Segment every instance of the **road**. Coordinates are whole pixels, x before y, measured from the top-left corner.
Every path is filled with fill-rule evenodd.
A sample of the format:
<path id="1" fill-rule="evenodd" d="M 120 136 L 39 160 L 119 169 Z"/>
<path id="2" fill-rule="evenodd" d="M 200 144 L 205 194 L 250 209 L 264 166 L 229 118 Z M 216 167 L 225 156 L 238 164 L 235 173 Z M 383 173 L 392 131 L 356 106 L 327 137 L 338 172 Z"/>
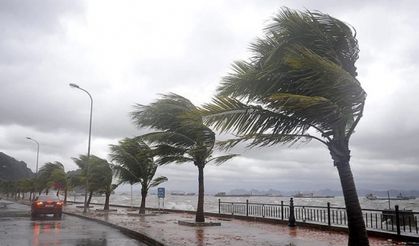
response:
<path id="1" fill-rule="evenodd" d="M 57 246 L 65 245 L 102 246 L 140 246 L 147 245 L 125 235 L 116 229 L 87 220 L 64 214 L 61 220 L 55 219 L 51 216 L 47 216 L 34 220 L 29 217 L 29 207 L 21 204 L 13 204 L 4 209 L 0 209 L 0 246 L 36 246 L 40 245 Z"/>

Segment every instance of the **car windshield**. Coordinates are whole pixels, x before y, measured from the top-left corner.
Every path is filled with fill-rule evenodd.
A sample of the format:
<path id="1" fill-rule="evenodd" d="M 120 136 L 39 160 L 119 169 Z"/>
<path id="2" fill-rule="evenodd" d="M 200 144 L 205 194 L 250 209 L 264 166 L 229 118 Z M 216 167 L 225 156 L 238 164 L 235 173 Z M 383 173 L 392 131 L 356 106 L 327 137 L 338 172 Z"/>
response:
<path id="1" fill-rule="evenodd" d="M 51 195 L 41 195 L 35 200 L 48 201 L 60 201 L 60 200 L 57 196 Z"/>

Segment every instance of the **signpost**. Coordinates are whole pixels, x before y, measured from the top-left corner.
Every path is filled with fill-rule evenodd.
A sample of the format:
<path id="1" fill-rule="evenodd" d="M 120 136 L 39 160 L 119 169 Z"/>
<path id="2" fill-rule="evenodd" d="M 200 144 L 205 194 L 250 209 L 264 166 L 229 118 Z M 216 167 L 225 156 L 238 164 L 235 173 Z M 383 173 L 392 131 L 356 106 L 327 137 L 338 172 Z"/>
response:
<path id="1" fill-rule="evenodd" d="M 158 207 L 160 210 L 160 199 L 162 199 L 162 207 L 164 210 L 164 204 L 165 192 L 165 188 L 161 187 L 159 187 L 157 191 L 158 199 Z"/>

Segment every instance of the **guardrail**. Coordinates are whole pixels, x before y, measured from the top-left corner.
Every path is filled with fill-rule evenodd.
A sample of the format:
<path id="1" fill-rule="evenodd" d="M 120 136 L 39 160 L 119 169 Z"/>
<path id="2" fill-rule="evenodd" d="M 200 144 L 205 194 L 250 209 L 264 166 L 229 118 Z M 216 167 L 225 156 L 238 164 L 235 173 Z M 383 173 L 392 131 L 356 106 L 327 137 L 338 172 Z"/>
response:
<path id="1" fill-rule="evenodd" d="M 282 200 L 280 204 L 274 204 L 254 203 L 247 200 L 244 202 L 227 202 L 218 199 L 218 214 L 224 214 L 263 218 L 276 219 L 284 221 L 288 221 L 291 226 L 293 221 L 289 220 L 294 218 L 296 222 L 302 223 L 322 225 L 333 227 L 346 228 L 348 221 L 345 207 L 332 207 L 329 202 L 324 206 L 307 206 L 293 205 L 292 198 L 289 204 L 285 204 Z M 393 209 L 380 210 L 372 209 L 362 209 L 365 224 L 368 230 L 391 234 L 399 236 L 419 237 L 419 228 L 418 224 L 419 216 L 419 212 L 415 212 L 410 210 L 401 210 L 400 210 L 397 204 Z"/>

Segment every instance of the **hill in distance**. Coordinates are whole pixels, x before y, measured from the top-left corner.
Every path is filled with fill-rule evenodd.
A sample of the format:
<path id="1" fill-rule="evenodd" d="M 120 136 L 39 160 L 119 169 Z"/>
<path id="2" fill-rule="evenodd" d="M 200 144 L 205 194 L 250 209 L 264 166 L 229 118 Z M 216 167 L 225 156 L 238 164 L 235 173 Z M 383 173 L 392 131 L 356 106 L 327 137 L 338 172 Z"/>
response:
<path id="1" fill-rule="evenodd" d="M 22 161 L 18 161 L 12 157 L 5 154 L 6 153 L 0 152 L 0 180 L 5 181 L 15 181 L 20 179 L 32 177 L 35 174 L 28 168 L 26 163 Z"/>

